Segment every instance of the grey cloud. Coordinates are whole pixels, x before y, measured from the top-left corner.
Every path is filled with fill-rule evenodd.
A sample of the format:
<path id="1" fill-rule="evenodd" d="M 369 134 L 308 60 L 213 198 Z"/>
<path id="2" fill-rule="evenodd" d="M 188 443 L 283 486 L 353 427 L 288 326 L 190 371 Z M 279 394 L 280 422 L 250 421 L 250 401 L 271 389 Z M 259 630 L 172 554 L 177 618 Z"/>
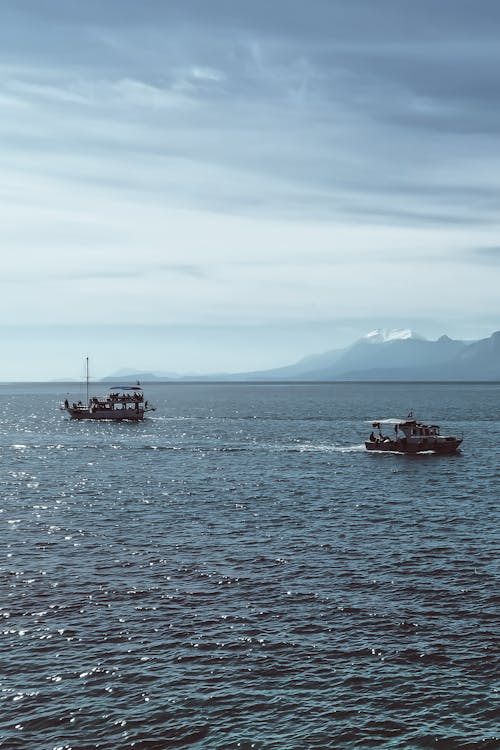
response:
<path id="1" fill-rule="evenodd" d="M 396 36 L 410 39 L 417 35 L 433 38 L 445 23 L 450 35 L 463 34 L 465 29 L 469 37 L 489 31 L 493 35 L 492 23 L 500 18 L 500 10 L 496 0 L 482 0 L 479 13 L 477 4 L 471 0 L 426 0 L 416 3 L 411 0 L 381 0 L 374 4 L 372 0 L 315 0 L 314 6 L 307 6 L 300 0 L 256 0 L 252 3 L 236 3 L 232 0 L 188 0 L 171 0 L 167 3 L 156 0 L 107 0 L 106 4 L 98 0 L 88 0 L 84 4 L 78 0 L 16 0 L 17 13 L 65 26 L 86 23 L 116 28 L 165 22 L 176 23 L 191 22 L 206 26 L 240 26 L 262 32 L 270 29 L 274 34 L 282 30 L 287 33 L 344 36 L 346 31 L 372 37 L 374 33 L 390 38 Z"/>
<path id="2" fill-rule="evenodd" d="M 158 272 L 180 274 L 178 275 L 189 277 L 195 279 L 203 279 L 207 277 L 207 272 L 205 268 L 199 265 L 193 264 L 179 264 L 165 263 L 163 264 L 158 264 L 156 268 Z"/>
<path id="3" fill-rule="evenodd" d="M 135 278 L 141 275 L 141 274 L 131 270 L 124 270 L 122 271 L 118 269 L 114 270 L 100 270 L 97 268 L 92 270 L 77 272 L 57 274 L 53 274 L 49 279 L 59 279 L 71 281 L 82 281 L 115 280 Z"/>
<path id="4" fill-rule="evenodd" d="M 500 185 L 492 181 L 478 201 L 464 174 L 458 187 L 456 174 L 447 177 L 447 167 L 471 148 L 468 134 L 489 134 L 496 144 L 500 119 L 500 86 L 496 72 L 500 62 L 500 49 L 496 42 L 500 4 L 486 0 L 480 6 L 468 0 L 424 0 L 421 4 L 404 0 L 318 0 L 310 7 L 298 0 L 240 3 L 229 0 L 143 1 L 20 0 L 10 10 L 0 36 L 7 61 L 18 56 L 20 39 L 11 29 L 17 27 L 28 48 L 27 63 L 54 65 L 61 71 L 59 80 L 20 80 L 6 91 L 38 100 L 37 127 L 46 131 L 40 135 L 24 133 L 17 123 L 8 138 L 25 152 L 44 144 L 56 119 L 63 123 L 68 138 L 55 138 L 48 148 L 55 151 L 76 145 L 98 156 L 125 153 L 130 161 L 157 154 L 157 169 L 136 178 L 136 187 L 144 192 L 169 188 L 169 159 L 177 159 L 178 182 L 175 200 L 189 200 L 216 211 L 255 213 L 272 212 L 333 217 L 354 215 L 422 224 L 492 222 Z M 131 186 L 105 169 L 77 177 L 124 189 Z M 443 164 L 436 177 L 435 164 Z"/>
<path id="5" fill-rule="evenodd" d="M 92 281 L 105 281 L 139 279 L 160 274 L 175 274 L 195 279 L 202 279 L 207 278 L 207 272 L 204 267 L 194 264 L 161 263 L 157 264 L 148 263 L 146 268 L 139 266 L 122 269 L 118 268 L 102 268 L 96 267 L 87 269 L 71 271 L 49 271 L 44 274 L 37 271 L 32 273 L 28 270 L 26 272 L 13 274 L 3 273 L 1 283 L 24 283 L 35 280 L 40 282 L 67 281 L 77 282 Z"/>
<path id="6" fill-rule="evenodd" d="M 467 260 L 475 263 L 480 262 L 486 264 L 496 265 L 500 263 L 500 246 L 491 246 L 489 247 L 484 247 L 476 248 L 466 254 Z"/>
<path id="7" fill-rule="evenodd" d="M 205 269 L 198 265 L 192 264 L 163 263 L 155 264 L 147 263 L 147 267 L 143 268 L 139 266 L 122 270 L 118 269 L 98 269 L 74 273 L 62 274 L 57 278 L 62 278 L 68 280 L 90 280 L 133 279 L 160 274 L 175 274 L 192 278 L 201 279 L 207 276 Z"/>
<path id="8" fill-rule="evenodd" d="M 107 270 L 94 269 L 96 270 L 68 271 L 49 271 L 45 273 L 27 271 L 22 273 L 11 274 L 7 273 L 2 275 L 1 283 L 6 284 L 12 283 L 19 284 L 25 284 L 30 281 L 36 281 L 42 283 L 46 282 L 69 281 L 77 282 L 102 280 L 106 281 L 135 278 L 142 274 L 134 271 Z"/>

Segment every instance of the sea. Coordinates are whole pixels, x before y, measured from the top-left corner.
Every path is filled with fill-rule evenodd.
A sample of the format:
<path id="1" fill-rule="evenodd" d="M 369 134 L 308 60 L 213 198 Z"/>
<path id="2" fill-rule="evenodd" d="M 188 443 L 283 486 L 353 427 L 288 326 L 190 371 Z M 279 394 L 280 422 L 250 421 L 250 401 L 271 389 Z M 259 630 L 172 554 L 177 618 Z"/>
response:
<path id="1" fill-rule="evenodd" d="M 144 390 L 157 409 L 142 423 L 76 422 L 58 408 L 60 401 L 84 396 L 78 384 L 1 384 L 0 389 L 0 747 L 9 750 L 158 750 L 174 748 L 237 750 L 387 749 L 490 750 L 500 747 L 498 718 L 499 608 L 500 384 L 325 383 L 321 384 L 150 384 Z M 363 447 L 374 419 L 406 416 L 410 410 L 422 421 L 440 424 L 444 433 L 463 435 L 462 451 L 455 456 L 370 454 Z"/>

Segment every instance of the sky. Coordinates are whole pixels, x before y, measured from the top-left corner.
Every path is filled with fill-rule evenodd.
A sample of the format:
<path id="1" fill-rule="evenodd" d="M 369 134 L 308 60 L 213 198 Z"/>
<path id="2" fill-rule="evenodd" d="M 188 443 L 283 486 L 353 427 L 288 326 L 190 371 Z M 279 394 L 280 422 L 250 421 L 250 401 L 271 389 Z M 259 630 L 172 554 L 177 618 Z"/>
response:
<path id="1" fill-rule="evenodd" d="M 251 0 L 84 0 L 0 0 L 0 217 L 2 256 L 0 307 L 1 381 L 78 377 L 87 354 L 98 377 L 123 368 L 198 373 L 262 369 L 291 363 L 302 356 L 343 346 L 375 328 L 409 327 L 428 337 L 482 338 L 499 329 L 500 247 L 500 4 L 494 0 L 309 0 Z"/>

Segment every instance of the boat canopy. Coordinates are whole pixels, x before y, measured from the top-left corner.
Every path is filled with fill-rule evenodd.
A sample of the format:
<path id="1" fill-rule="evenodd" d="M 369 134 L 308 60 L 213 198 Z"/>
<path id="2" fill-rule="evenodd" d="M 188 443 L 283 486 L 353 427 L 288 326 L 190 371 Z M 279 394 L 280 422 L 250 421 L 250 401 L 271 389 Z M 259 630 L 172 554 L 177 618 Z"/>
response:
<path id="1" fill-rule="evenodd" d="M 372 420 L 367 420 L 367 423 L 374 425 L 385 424 L 395 425 L 396 424 L 400 424 L 404 423 L 408 421 L 407 419 L 393 418 L 384 418 L 386 419 Z"/>
<path id="2" fill-rule="evenodd" d="M 143 389 L 140 385 L 130 386 L 128 386 L 116 385 L 109 388 L 109 390 L 115 391 L 113 390 L 135 391 L 139 391 Z"/>

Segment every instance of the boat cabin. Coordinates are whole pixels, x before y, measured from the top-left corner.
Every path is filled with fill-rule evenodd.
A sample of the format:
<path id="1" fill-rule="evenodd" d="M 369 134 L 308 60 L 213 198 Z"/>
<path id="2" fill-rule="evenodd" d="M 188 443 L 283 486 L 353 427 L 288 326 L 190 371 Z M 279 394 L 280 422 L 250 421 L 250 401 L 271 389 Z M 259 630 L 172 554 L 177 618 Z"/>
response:
<path id="1" fill-rule="evenodd" d="M 381 422 L 373 422 L 372 424 L 373 428 L 378 429 L 381 434 L 381 424 L 393 426 L 396 433 L 401 432 L 409 439 L 415 438 L 420 439 L 429 437 L 434 438 L 439 437 L 440 433 L 440 427 L 437 425 L 428 425 L 418 422 L 415 420 L 407 420 L 403 421 L 395 419 L 388 419 Z"/>
<path id="2" fill-rule="evenodd" d="M 429 437 L 437 437 L 440 433 L 440 429 L 438 425 L 427 425 L 419 423 L 415 420 L 400 423 L 396 426 L 408 437 L 416 437 L 420 438 Z"/>

